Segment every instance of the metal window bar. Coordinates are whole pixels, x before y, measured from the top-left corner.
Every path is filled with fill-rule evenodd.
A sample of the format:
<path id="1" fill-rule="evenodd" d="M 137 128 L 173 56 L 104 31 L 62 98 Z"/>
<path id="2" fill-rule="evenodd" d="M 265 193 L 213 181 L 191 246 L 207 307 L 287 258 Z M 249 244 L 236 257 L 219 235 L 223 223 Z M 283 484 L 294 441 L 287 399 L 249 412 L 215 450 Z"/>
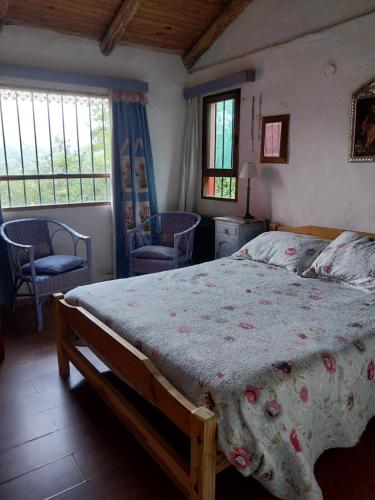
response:
<path id="1" fill-rule="evenodd" d="M 94 158 L 92 142 L 93 137 L 92 132 L 92 122 L 91 103 L 91 98 L 89 98 L 89 117 L 90 137 L 90 143 L 91 157 L 92 171 L 94 174 Z M 93 187 L 94 199 L 96 199 L 96 190 L 95 181 L 93 178 Z"/>
<path id="2" fill-rule="evenodd" d="M 79 133 L 78 118 L 78 117 L 77 96 L 75 96 L 75 101 L 74 99 L 75 104 L 75 108 L 76 128 L 77 148 L 78 156 L 78 160 L 79 172 L 82 173 L 81 157 Z M 83 202 L 83 194 L 82 183 L 82 179 L 80 179 L 80 194 L 81 202 Z"/>
<path id="3" fill-rule="evenodd" d="M 0 97 L 0 115 L 2 131 L 2 137 L 3 145 L 4 157 L 6 176 L 9 172 L 8 169 L 7 152 L 5 138 L 4 125 L 3 118 L 2 103 L 1 94 Z M 7 182 L 7 187 L 9 204 L 11 203 L 11 199 L 10 188 L 9 182 Z"/>
<path id="4" fill-rule="evenodd" d="M 18 92 L 16 92 L 16 101 L 17 121 L 18 125 L 19 141 L 20 150 L 21 158 L 21 165 L 23 176 L 24 174 L 24 162 L 23 151 L 21 133 L 20 120 L 19 113 Z M 27 201 L 26 194 L 26 187 L 25 182 L 23 182 L 24 202 L 25 206 L 26 204 L 26 199 Z"/>
<path id="5" fill-rule="evenodd" d="M 226 109 L 225 104 L 226 106 L 226 101 L 223 101 L 222 126 L 222 163 L 221 167 L 224 169 L 225 168 L 224 161 L 224 155 L 225 135 L 225 115 Z"/>
<path id="6" fill-rule="evenodd" d="M 218 167 L 216 163 L 217 156 L 216 152 L 217 144 L 217 103 L 215 103 L 215 133 L 214 144 L 215 160 L 214 162 L 215 168 L 219 168 Z"/>
<path id="7" fill-rule="evenodd" d="M 106 173 L 107 171 L 106 152 L 105 130 L 104 121 L 105 123 L 103 100 L 101 102 L 102 120 L 102 137 L 103 143 L 104 161 L 104 167 Z"/>
<path id="8" fill-rule="evenodd" d="M 64 103 L 63 96 L 61 96 L 61 114 L 62 120 L 63 140 L 64 150 L 65 168 L 65 172 L 68 173 L 67 154 L 66 140 L 65 129 L 64 108 Z M 68 203 L 70 203 L 70 197 L 69 182 L 67 178 L 66 180 L 66 185 L 67 191 Z"/>
<path id="9" fill-rule="evenodd" d="M 48 93 L 46 97 L 47 107 L 48 124 L 49 136 L 50 154 L 51 162 L 51 166 L 52 174 L 54 174 L 54 169 L 53 148 L 52 141 L 51 128 L 50 111 L 49 100 L 49 96 Z M 53 178 L 53 188 L 54 204 L 56 204 L 56 190 L 55 181 Z"/>
<path id="10" fill-rule="evenodd" d="M 35 157 L 37 170 L 38 176 L 39 174 L 39 165 L 38 148 L 37 141 L 36 128 L 35 119 L 34 98 L 34 93 L 32 92 L 31 102 L 32 106 L 33 127 L 34 135 L 35 153 Z M 37 182 L 38 184 L 39 203 L 40 205 L 42 201 L 41 194 L 41 188 L 40 181 L 39 178 Z"/>
<path id="11" fill-rule="evenodd" d="M 234 152 L 234 126 L 236 118 L 236 107 L 235 102 L 236 101 L 232 100 L 232 118 L 231 137 L 231 168 L 233 168 Z"/>
<path id="12" fill-rule="evenodd" d="M 40 89 L 39 92 L 43 93 L 46 97 L 48 130 L 50 161 L 52 174 L 40 175 L 40 166 L 39 149 L 37 135 L 37 126 L 35 118 L 34 93 L 39 90 L 26 88 L 22 89 L 2 85 L 0 88 L 0 111 L 2 144 L 4 153 L 5 169 L 6 175 L 0 175 L 0 182 L 5 182 L 7 186 L 9 207 L 14 207 L 11 197 L 10 181 L 23 181 L 23 204 L 27 207 L 26 180 L 37 180 L 40 207 L 51 203 L 46 203 L 42 204 L 41 181 L 45 179 L 52 180 L 53 190 L 53 204 L 56 205 L 56 186 L 55 181 L 61 179 L 66 180 L 66 186 L 69 204 L 70 202 L 69 179 L 80 178 L 81 203 L 83 202 L 82 179 L 92 179 L 94 196 L 92 202 L 96 202 L 96 188 L 95 179 L 104 178 L 106 187 L 106 198 L 108 199 L 109 190 L 108 190 L 110 174 L 107 171 L 107 159 L 108 157 L 106 149 L 104 110 L 104 102 L 105 96 L 93 94 L 91 98 L 101 98 L 102 120 L 101 127 L 102 131 L 104 154 L 104 167 L 105 173 L 95 173 L 93 146 L 93 136 L 91 106 L 91 99 L 90 95 L 79 93 L 49 91 L 45 89 Z M 7 89 L 15 94 L 9 98 L 15 98 L 17 118 L 22 175 L 9 175 L 8 153 L 5 134 L 2 103 L 2 91 Z M 25 174 L 25 162 L 21 126 L 20 111 L 18 101 L 19 93 L 25 91 L 31 94 L 31 98 L 33 125 L 33 131 L 35 150 L 35 158 L 37 175 L 29 175 Z M 76 115 L 76 127 L 79 168 L 80 174 L 69 174 L 67 160 L 67 146 L 66 141 L 64 104 L 63 99 L 63 94 L 75 97 Z M 51 121 L 50 100 L 51 96 L 55 96 L 61 99 L 61 108 L 63 131 L 65 170 L 65 174 L 55 174 L 54 169 L 53 144 L 51 129 Z M 79 138 L 78 123 L 77 98 L 78 96 L 88 97 L 90 125 L 90 147 L 91 155 L 92 173 L 88 174 L 82 174 L 81 155 Z"/>

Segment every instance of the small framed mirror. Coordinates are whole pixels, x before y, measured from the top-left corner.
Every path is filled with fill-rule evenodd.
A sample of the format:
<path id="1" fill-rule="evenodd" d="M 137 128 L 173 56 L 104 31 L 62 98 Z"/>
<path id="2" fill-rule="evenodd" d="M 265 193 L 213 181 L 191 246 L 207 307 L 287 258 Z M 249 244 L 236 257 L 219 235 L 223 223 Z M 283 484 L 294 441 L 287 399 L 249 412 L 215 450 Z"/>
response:
<path id="1" fill-rule="evenodd" d="M 288 163 L 288 146 L 289 124 L 289 115 L 279 115 L 277 116 L 273 116 L 263 117 L 262 122 L 262 131 L 261 148 L 260 163 Z"/>

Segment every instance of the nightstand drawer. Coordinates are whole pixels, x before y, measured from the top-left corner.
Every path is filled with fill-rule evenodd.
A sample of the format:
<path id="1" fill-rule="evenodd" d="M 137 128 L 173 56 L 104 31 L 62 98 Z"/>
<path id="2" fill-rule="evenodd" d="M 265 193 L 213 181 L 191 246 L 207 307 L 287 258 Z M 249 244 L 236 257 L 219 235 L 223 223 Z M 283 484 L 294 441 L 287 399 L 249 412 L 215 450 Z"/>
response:
<path id="1" fill-rule="evenodd" d="M 232 237 L 237 237 L 238 231 L 238 224 L 217 222 L 216 225 L 216 230 L 219 234 Z"/>
<path id="2" fill-rule="evenodd" d="M 219 217 L 215 219 L 215 258 L 227 257 L 237 251 L 246 243 L 261 233 L 265 230 L 265 224 L 264 220 L 258 219 L 245 220 L 240 217 L 221 218 Z"/>

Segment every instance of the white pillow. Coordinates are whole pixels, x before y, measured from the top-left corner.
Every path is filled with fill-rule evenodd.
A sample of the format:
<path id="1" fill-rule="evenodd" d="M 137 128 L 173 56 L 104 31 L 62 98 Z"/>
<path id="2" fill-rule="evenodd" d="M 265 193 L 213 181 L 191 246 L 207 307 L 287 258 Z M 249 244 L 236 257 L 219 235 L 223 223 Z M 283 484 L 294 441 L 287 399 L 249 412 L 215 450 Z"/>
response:
<path id="1" fill-rule="evenodd" d="M 316 258 L 328 245 L 330 241 L 317 239 L 312 236 L 280 231 L 272 231 L 263 233 L 243 246 L 239 251 L 231 256 L 235 259 L 248 259 L 273 265 L 285 268 L 296 273 L 301 273 L 309 267 Z"/>
<path id="2" fill-rule="evenodd" d="M 333 240 L 303 274 L 304 277 L 320 278 L 322 279 L 345 282 L 351 285 L 363 288 L 370 291 L 375 291 L 375 241 L 354 232 L 346 231 Z"/>

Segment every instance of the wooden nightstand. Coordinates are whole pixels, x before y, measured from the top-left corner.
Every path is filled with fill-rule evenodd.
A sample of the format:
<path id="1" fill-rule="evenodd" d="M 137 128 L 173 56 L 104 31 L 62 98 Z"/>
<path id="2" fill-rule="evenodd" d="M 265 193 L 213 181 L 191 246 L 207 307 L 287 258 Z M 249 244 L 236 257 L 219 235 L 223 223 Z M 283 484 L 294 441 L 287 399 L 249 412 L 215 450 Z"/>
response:
<path id="1" fill-rule="evenodd" d="M 260 219 L 244 219 L 241 217 L 215 217 L 215 259 L 229 256 L 240 249 L 243 245 L 257 236 L 266 230 L 266 225 L 264 220 Z"/>

